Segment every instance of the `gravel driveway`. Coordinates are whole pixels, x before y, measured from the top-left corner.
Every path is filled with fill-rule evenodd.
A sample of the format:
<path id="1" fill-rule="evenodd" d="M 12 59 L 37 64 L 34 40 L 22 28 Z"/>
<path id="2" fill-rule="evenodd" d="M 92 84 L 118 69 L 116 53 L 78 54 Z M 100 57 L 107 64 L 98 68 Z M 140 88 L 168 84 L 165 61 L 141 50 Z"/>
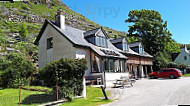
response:
<path id="1" fill-rule="evenodd" d="M 121 95 L 119 99 L 109 104 L 103 105 L 104 106 L 158 106 L 175 105 L 190 104 L 190 77 L 181 77 L 183 78 L 175 79 L 146 79 L 138 80 L 138 81 L 134 83 L 134 87 L 128 88 L 123 89 L 122 91 L 120 90 L 119 90 Z M 111 88 L 114 89 L 116 88 Z"/>

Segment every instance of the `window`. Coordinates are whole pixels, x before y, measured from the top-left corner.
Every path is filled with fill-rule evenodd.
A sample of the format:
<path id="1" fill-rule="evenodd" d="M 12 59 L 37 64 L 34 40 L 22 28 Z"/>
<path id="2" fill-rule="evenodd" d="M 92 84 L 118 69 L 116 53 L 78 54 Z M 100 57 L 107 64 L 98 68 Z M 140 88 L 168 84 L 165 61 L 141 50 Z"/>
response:
<path id="1" fill-rule="evenodd" d="M 140 46 L 139 51 L 139 53 L 143 53 L 143 51 L 144 51 L 142 46 Z"/>
<path id="2" fill-rule="evenodd" d="M 93 60 L 93 65 L 92 69 L 93 67 L 92 72 L 98 72 L 96 73 L 100 72 L 101 68 L 100 70 L 100 61 L 99 57 L 95 56 L 94 57 L 95 60 Z"/>
<path id="3" fill-rule="evenodd" d="M 105 71 L 109 72 L 109 59 L 107 57 L 105 60 Z"/>
<path id="4" fill-rule="evenodd" d="M 114 59 L 110 59 L 106 58 L 105 61 L 105 71 L 110 72 L 114 72 L 115 68 L 114 70 Z"/>
<path id="5" fill-rule="evenodd" d="M 184 60 L 187 60 L 187 56 L 184 56 Z"/>
<path id="6" fill-rule="evenodd" d="M 108 72 L 125 72 L 125 62 L 122 60 L 118 60 L 110 59 L 106 58 L 105 61 L 105 71 Z"/>
<path id="7" fill-rule="evenodd" d="M 106 46 L 106 39 L 104 38 L 102 38 L 102 45 L 105 46 Z"/>
<path id="8" fill-rule="evenodd" d="M 157 72 L 159 73 L 163 73 L 165 71 L 161 70 L 159 71 Z"/>
<path id="9" fill-rule="evenodd" d="M 99 46 L 100 46 L 100 37 L 96 37 L 96 45 Z"/>
<path id="10" fill-rule="evenodd" d="M 125 43 L 123 45 L 123 50 L 126 51 L 128 50 L 128 45 L 129 44 Z"/>
<path id="11" fill-rule="evenodd" d="M 94 59 L 93 63 L 93 67 L 92 72 L 99 72 L 97 63 Z"/>
<path id="12" fill-rule="evenodd" d="M 121 72 L 125 72 L 125 63 L 122 59 L 120 62 L 120 66 Z"/>
<path id="13" fill-rule="evenodd" d="M 106 45 L 106 38 L 102 37 L 96 36 L 96 45 L 99 46 L 106 47 L 107 43 Z"/>
<path id="14" fill-rule="evenodd" d="M 49 38 L 47 38 L 47 49 L 53 48 L 53 37 Z"/>
<path id="15" fill-rule="evenodd" d="M 175 69 L 179 72 L 181 72 L 181 70 L 177 69 Z"/>
<path id="16" fill-rule="evenodd" d="M 109 59 L 109 70 L 112 72 L 114 72 L 114 60 L 113 59 Z"/>
<path id="17" fill-rule="evenodd" d="M 102 46 L 102 42 L 103 38 L 101 37 L 99 37 L 99 44 L 100 42 L 99 46 Z"/>

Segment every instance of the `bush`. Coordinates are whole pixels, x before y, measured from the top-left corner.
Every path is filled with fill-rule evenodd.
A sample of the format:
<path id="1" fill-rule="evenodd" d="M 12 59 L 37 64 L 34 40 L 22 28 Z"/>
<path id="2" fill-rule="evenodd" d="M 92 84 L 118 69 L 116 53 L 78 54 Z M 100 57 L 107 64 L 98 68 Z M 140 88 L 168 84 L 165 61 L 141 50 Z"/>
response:
<path id="1" fill-rule="evenodd" d="M 189 68 L 190 67 L 186 64 L 178 63 L 171 62 L 166 64 L 167 67 L 165 68 L 172 68 L 185 69 Z"/>
<path id="2" fill-rule="evenodd" d="M 69 98 L 72 96 L 77 95 L 81 95 L 83 88 L 83 83 L 82 85 L 83 79 L 81 78 L 83 78 L 85 71 L 87 68 L 86 63 L 87 63 L 85 59 L 77 60 L 79 59 L 63 59 L 63 58 L 57 61 L 52 62 L 48 64 L 39 71 L 39 76 L 44 82 L 45 86 L 50 87 L 51 87 L 55 86 L 57 81 L 60 88 L 59 89 L 64 98 Z"/>
<path id="3" fill-rule="evenodd" d="M 32 64 L 27 60 L 23 54 L 17 53 L 11 53 L 4 56 L 1 56 L 0 59 L 0 68 L 1 72 L 0 77 L 1 83 L 0 85 L 3 87 L 18 87 L 19 85 L 20 84 L 24 85 L 28 84 L 28 79 L 27 79 L 31 74 L 34 70 L 34 68 Z M 20 83 L 18 83 L 19 81 Z"/>

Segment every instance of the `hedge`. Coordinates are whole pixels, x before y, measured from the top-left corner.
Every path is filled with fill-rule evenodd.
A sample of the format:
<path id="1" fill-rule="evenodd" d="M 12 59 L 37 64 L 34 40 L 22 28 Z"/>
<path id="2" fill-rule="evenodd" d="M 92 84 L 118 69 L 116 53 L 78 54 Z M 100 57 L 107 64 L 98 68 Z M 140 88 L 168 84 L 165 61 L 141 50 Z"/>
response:
<path id="1" fill-rule="evenodd" d="M 50 87 L 55 87 L 55 86 L 58 80 L 59 90 L 60 94 L 61 93 L 63 98 L 69 98 L 72 96 L 76 95 L 80 95 L 82 94 L 83 86 L 82 81 L 83 83 L 83 79 L 82 79 L 85 73 L 86 68 L 87 70 L 86 62 L 87 64 L 86 59 L 73 59 L 63 58 L 57 61 L 52 62 L 48 64 L 39 71 L 39 78 L 44 81 L 45 86 Z"/>
<path id="2" fill-rule="evenodd" d="M 186 64 L 178 63 L 170 62 L 166 64 L 166 68 L 172 68 L 185 69 L 189 68 L 190 67 Z"/>

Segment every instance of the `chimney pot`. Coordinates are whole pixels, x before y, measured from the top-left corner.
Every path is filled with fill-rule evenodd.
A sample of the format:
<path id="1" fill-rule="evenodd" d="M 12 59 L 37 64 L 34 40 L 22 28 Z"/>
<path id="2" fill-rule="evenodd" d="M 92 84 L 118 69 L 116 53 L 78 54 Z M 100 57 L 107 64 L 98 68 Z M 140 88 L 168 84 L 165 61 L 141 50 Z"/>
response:
<path id="1" fill-rule="evenodd" d="M 62 15 L 62 9 L 60 8 L 57 12 L 56 16 L 55 17 L 55 23 L 59 28 L 64 29 L 65 29 L 65 17 L 66 16 Z"/>

